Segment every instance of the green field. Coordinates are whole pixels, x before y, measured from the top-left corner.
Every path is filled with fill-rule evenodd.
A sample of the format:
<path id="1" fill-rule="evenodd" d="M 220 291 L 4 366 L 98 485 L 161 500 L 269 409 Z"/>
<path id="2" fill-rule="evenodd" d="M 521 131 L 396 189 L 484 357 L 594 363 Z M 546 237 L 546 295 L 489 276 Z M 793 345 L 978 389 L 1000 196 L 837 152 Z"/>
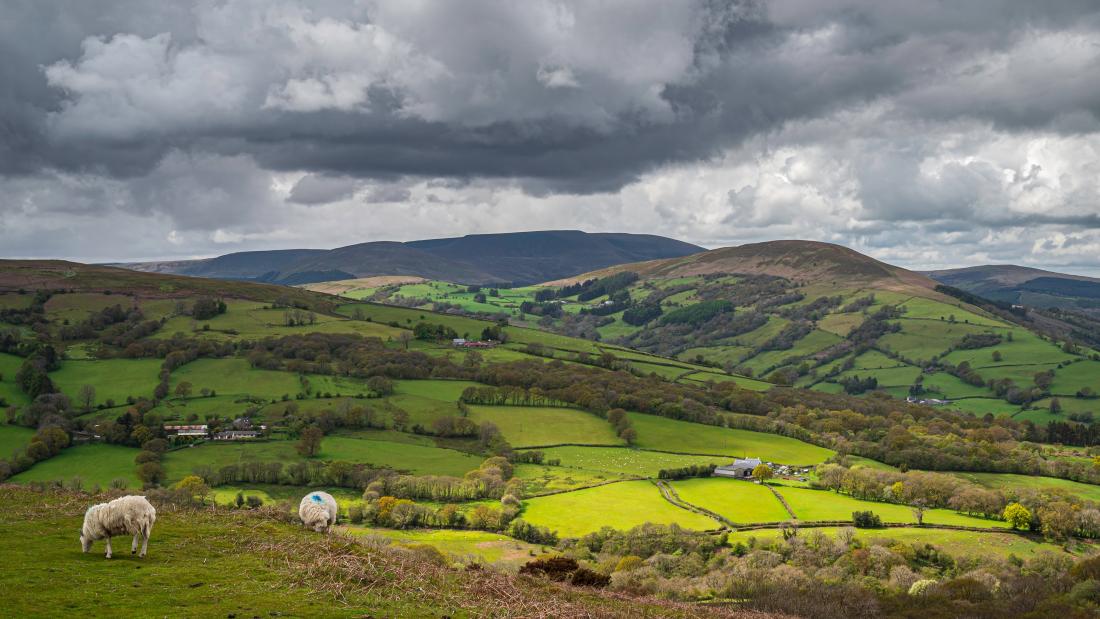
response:
<path id="1" fill-rule="evenodd" d="M 469 471 L 478 468 L 485 458 L 454 450 L 380 440 L 369 440 L 336 436 L 328 436 L 323 439 L 321 452 L 317 457 L 324 460 L 338 460 L 382 466 L 388 466 L 398 470 L 421 475 L 443 475 L 460 477 Z"/>
<path id="2" fill-rule="evenodd" d="M 140 488 L 140 483 L 136 476 L 134 459 L 138 452 L 135 448 L 100 443 L 72 447 L 64 450 L 56 456 L 38 463 L 27 470 L 12 477 L 11 482 L 24 483 L 34 481 L 68 481 L 76 477 L 82 478 L 86 489 L 98 485 L 106 489 L 114 479 L 125 479 L 131 488 Z"/>
<path id="3" fill-rule="evenodd" d="M 112 399 L 116 405 L 124 405 L 128 396 L 151 398 L 158 381 L 158 375 L 162 361 L 158 359 L 107 359 L 105 360 L 76 360 L 64 361 L 60 369 L 51 373 L 50 377 L 61 391 L 74 400 L 75 405 L 78 401 L 78 394 L 82 386 L 89 385 L 94 386 L 96 404 L 103 404 Z"/>
<path id="4" fill-rule="evenodd" d="M 870 510 L 881 517 L 883 522 L 916 523 L 915 518 L 910 507 L 905 505 L 860 500 L 846 495 L 822 490 L 777 486 L 777 490 L 785 498 L 799 520 L 816 521 L 851 520 L 853 512 Z M 1007 527 L 1006 522 L 970 517 L 947 509 L 927 509 L 924 515 L 924 522 L 930 524 L 940 524 L 982 527 Z"/>
<path id="5" fill-rule="evenodd" d="M 1042 553 L 1068 554 L 1060 544 L 1044 542 L 1015 533 L 978 532 L 936 529 L 904 528 L 855 529 L 855 538 L 864 544 L 879 543 L 931 544 L 952 555 L 962 557 L 978 556 L 1005 559 L 1012 555 L 1022 558 L 1030 558 Z M 728 533 L 729 544 L 746 543 L 753 539 L 758 544 L 782 539 L 781 530 L 775 529 L 742 531 Z M 820 533 L 835 539 L 842 528 L 837 527 L 801 528 L 798 535 L 804 539 Z"/>
<path id="6" fill-rule="evenodd" d="M 684 528 L 702 530 L 713 529 L 719 526 L 716 521 L 673 505 L 664 499 L 657 488 L 649 481 L 626 481 L 587 489 L 525 500 L 522 517 L 531 523 L 547 527 L 564 537 L 580 536 L 607 527 L 623 530 L 646 523 L 663 524 L 677 523 Z"/>
<path id="7" fill-rule="evenodd" d="M 338 535 L 321 536 L 294 525 L 283 524 L 249 511 L 159 510 L 145 559 L 130 556 L 127 538 L 114 538 L 114 559 L 103 558 L 104 542 L 95 542 L 91 552 L 82 555 L 76 535 L 88 504 L 101 498 L 40 494 L 8 486 L 0 490 L 7 508 L 0 517 L 0 552 L 6 569 L 0 569 L 0 589 L 5 590 L 3 615 L 14 617 L 64 616 L 249 617 L 422 617 L 530 614 L 523 609 L 546 608 L 611 616 L 658 616 L 662 608 L 650 603 L 616 599 L 579 589 L 566 592 L 524 580 L 502 580 L 503 592 L 486 590 L 481 575 L 448 568 L 418 554 L 352 543 Z M 309 576 L 321 568 L 324 578 Z"/>
<path id="8" fill-rule="evenodd" d="M 624 442 L 616 436 L 613 427 L 605 420 L 591 413 L 575 409 L 544 407 L 490 406 L 470 406 L 470 418 L 478 422 L 488 421 L 495 424 L 513 447 L 526 447 L 570 443 L 600 445 L 620 445 Z"/>
<path id="9" fill-rule="evenodd" d="M 1027 489 L 1040 491 L 1063 492 L 1086 500 L 1100 502 L 1100 486 L 1063 479 L 1047 477 L 992 473 L 955 473 L 959 476 L 990 488 L 1008 491 L 1018 491 Z"/>
<path id="10" fill-rule="evenodd" d="M 774 462 L 799 465 L 820 463 L 832 456 L 834 451 L 778 435 L 685 422 L 647 414 L 629 413 L 629 418 L 638 435 L 637 445 L 642 448 L 687 453 L 719 455 L 733 457 L 758 457 Z"/>
<path id="11" fill-rule="evenodd" d="M 791 517 L 773 493 L 765 486 L 749 482 L 722 478 L 695 478 L 673 482 L 672 485 L 679 497 L 688 503 L 712 511 L 736 523 L 787 522 Z"/>
<path id="12" fill-rule="evenodd" d="M 219 395 L 251 396 L 269 399 L 288 395 L 293 396 L 303 390 L 301 382 L 297 375 L 287 372 L 257 369 L 252 368 L 247 360 L 238 358 L 224 359 L 197 359 L 175 370 L 172 374 L 170 386 L 173 392 L 179 383 L 186 381 L 192 384 L 193 392 L 197 394 L 202 388 L 211 389 Z"/>
<path id="13" fill-rule="evenodd" d="M 343 529 L 352 535 L 366 537 L 379 537 L 398 545 L 427 544 L 464 563 L 476 561 L 488 564 L 501 564 L 514 567 L 531 560 L 532 554 L 546 552 L 543 547 L 526 543 L 504 535 L 482 531 L 418 529 L 410 530 L 400 530 L 349 525 Z"/>
<path id="14" fill-rule="evenodd" d="M 594 485 L 607 481 L 624 478 L 621 474 L 577 468 L 570 466 L 555 466 L 528 464 L 515 464 L 514 477 L 523 481 L 524 485 L 524 496 L 535 496 L 563 490 L 571 490 Z"/>
<path id="15" fill-rule="evenodd" d="M 541 449 L 547 459 L 560 459 L 562 467 L 569 467 L 633 477 L 655 477 L 661 469 L 678 468 L 691 465 L 712 464 L 722 464 L 726 460 L 722 457 L 672 454 L 619 447 L 596 447 L 566 446 Z"/>
<path id="16" fill-rule="evenodd" d="M 0 423 L 0 458 L 6 458 L 12 455 L 16 450 L 22 450 L 30 441 L 31 437 L 35 435 L 35 430 L 19 426 L 4 424 Z"/>
<path id="17" fill-rule="evenodd" d="M 20 405 L 29 403 L 29 398 L 24 394 L 15 381 L 15 377 L 24 360 L 20 357 L 4 353 L 0 353 L 0 399 L 10 405 Z"/>

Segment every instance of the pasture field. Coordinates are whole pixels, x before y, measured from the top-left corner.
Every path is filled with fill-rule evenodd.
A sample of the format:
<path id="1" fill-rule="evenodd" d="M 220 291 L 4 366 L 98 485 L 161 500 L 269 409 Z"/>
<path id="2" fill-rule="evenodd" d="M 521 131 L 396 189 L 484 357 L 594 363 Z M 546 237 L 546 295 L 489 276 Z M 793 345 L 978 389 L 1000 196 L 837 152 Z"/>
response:
<path id="1" fill-rule="evenodd" d="M 577 537 L 596 531 L 605 526 L 625 530 L 645 523 L 664 524 L 677 524 L 688 529 L 703 530 L 716 529 L 719 525 L 715 520 L 677 507 L 665 500 L 656 486 L 647 481 L 627 481 L 581 490 L 525 500 L 521 517 L 531 523 L 549 528 L 563 537 Z"/>
<path id="2" fill-rule="evenodd" d="M 750 347 L 730 345 L 719 346 L 697 347 L 689 348 L 678 354 L 677 358 L 686 361 L 691 361 L 695 360 L 697 356 L 701 356 L 704 360 L 724 365 L 727 364 L 738 364 L 742 359 L 750 354 L 754 350 Z"/>
<path id="3" fill-rule="evenodd" d="M 962 324 L 953 324 L 945 322 L 921 320 L 912 320 L 903 318 L 896 321 L 903 328 L 899 332 L 887 334 L 878 339 L 876 346 L 899 354 L 914 361 L 926 361 L 945 353 L 967 334 L 986 332 L 988 328 Z M 987 359 L 991 351 L 986 352 Z"/>
<path id="4" fill-rule="evenodd" d="M 370 440 L 337 436 L 326 436 L 322 442 L 321 451 L 316 458 L 323 460 L 337 460 L 381 466 L 388 466 L 400 471 L 407 471 L 413 474 L 428 475 L 446 475 L 460 477 L 469 471 L 479 467 L 485 458 L 450 449 L 378 440 Z"/>
<path id="5" fill-rule="evenodd" d="M 11 477 L 10 482 L 23 483 L 34 481 L 67 481 L 79 476 L 83 481 L 86 489 L 98 485 L 106 489 L 114 479 L 125 479 L 131 488 L 140 488 L 141 484 L 136 476 L 134 458 L 139 453 L 138 449 L 102 443 L 75 446 L 64 450 L 52 458 L 37 463 L 29 469 Z"/>
<path id="6" fill-rule="evenodd" d="M 858 370 L 883 369 L 901 367 L 905 367 L 905 364 L 889 357 L 881 352 L 874 350 L 870 350 L 857 356 L 853 360 L 854 364 L 853 369 Z"/>
<path id="7" fill-rule="evenodd" d="M 517 540 L 501 534 L 479 531 L 422 529 L 400 530 L 349 525 L 342 530 L 356 536 L 382 538 L 394 544 L 403 546 L 425 544 L 432 546 L 455 559 L 466 563 L 477 561 L 489 564 L 501 564 L 515 568 L 532 559 L 532 553 L 542 553 L 547 552 L 545 548 Z"/>
<path id="8" fill-rule="evenodd" d="M 779 334 L 786 326 L 790 324 L 789 320 L 769 314 L 767 323 L 756 329 L 747 333 L 731 338 L 729 342 L 736 345 L 754 347 L 758 346 Z"/>
<path id="9" fill-rule="evenodd" d="M 1070 396 L 1075 395 L 1078 390 L 1089 386 L 1095 393 L 1100 394 L 1100 361 L 1088 360 L 1079 360 L 1055 371 L 1055 375 L 1051 390 L 1052 394 Z"/>
<path id="10" fill-rule="evenodd" d="M 1055 492 L 1064 492 L 1091 501 L 1100 501 L 1100 486 L 1057 478 L 1011 474 L 958 472 L 956 475 L 992 489 L 999 489 L 1015 491 L 1031 490 Z"/>
<path id="11" fill-rule="evenodd" d="M 571 443 L 601 445 L 620 445 L 624 442 L 617 437 L 611 425 L 605 420 L 591 413 L 569 408 L 503 406 L 470 406 L 470 419 L 479 422 L 487 421 L 494 423 L 514 448 Z"/>
<path id="12" fill-rule="evenodd" d="M 0 399 L 10 405 L 20 405 L 29 403 L 29 398 L 24 394 L 15 381 L 16 375 L 24 360 L 20 357 L 4 353 L 0 353 Z"/>
<path id="13" fill-rule="evenodd" d="M 212 488 L 211 497 L 216 504 L 229 506 L 235 504 L 236 495 L 239 491 L 243 496 L 257 496 L 266 504 L 272 504 L 281 501 L 289 501 L 296 512 L 300 499 L 311 491 L 322 490 L 332 495 L 337 501 L 342 514 L 346 514 L 348 504 L 362 501 L 361 492 L 348 488 L 332 487 L 310 488 L 286 485 L 266 484 L 233 484 L 219 486 Z"/>
<path id="14" fill-rule="evenodd" d="M 960 323 L 991 327 L 1008 327 L 1008 324 L 977 309 L 973 311 L 964 308 L 957 302 L 951 303 L 920 297 L 911 297 L 903 302 L 905 309 L 903 316 L 909 319 L 920 319 L 949 322 L 953 315 L 956 322 Z"/>
<path id="15" fill-rule="evenodd" d="M 704 384 L 712 381 L 716 383 L 729 382 L 734 382 L 738 387 L 753 391 L 766 391 L 776 385 L 764 381 L 738 375 L 732 375 L 721 373 L 706 371 L 697 371 L 681 376 L 678 382 L 682 382 L 698 384 Z"/>
<path id="16" fill-rule="evenodd" d="M 207 416 L 217 416 L 231 419 L 245 414 L 254 404 L 235 395 L 219 395 L 212 397 L 196 397 L 167 399 L 152 410 L 158 414 L 162 415 L 163 419 L 178 422 L 184 421 L 195 415 L 197 420 L 205 420 Z M 99 416 L 95 411 L 89 416 Z M 256 417 L 264 417 L 263 413 Z"/>
<path id="17" fill-rule="evenodd" d="M 223 466 L 250 461 L 291 463 L 303 459 L 297 454 L 293 441 L 258 441 L 254 442 L 209 442 L 168 452 L 164 455 L 162 463 L 166 471 L 167 481 L 174 482 L 193 473 L 198 467 L 208 466 L 216 470 Z M 131 462 L 130 470 L 134 468 Z"/>
<path id="18" fill-rule="evenodd" d="M 1042 541 L 1014 533 L 978 532 L 938 529 L 904 528 L 885 528 L 881 529 L 855 529 L 855 539 L 865 545 L 874 544 L 930 544 L 955 556 L 979 556 L 1006 559 L 1011 555 L 1026 559 L 1047 552 L 1060 554 L 1067 553 L 1061 545 Z M 728 539 L 730 544 L 747 543 L 754 539 L 757 545 L 782 539 L 781 530 L 773 529 L 729 532 Z M 843 528 L 838 527 L 800 528 L 799 536 L 805 538 L 820 533 L 835 539 Z M 1083 546 L 1077 551 L 1088 551 L 1091 546 Z"/>
<path id="19" fill-rule="evenodd" d="M 567 446 L 541 449 L 547 459 L 560 459 L 562 467 L 568 469 L 579 468 L 587 473 L 593 471 L 631 477 L 656 477 L 661 469 L 678 468 L 691 465 L 717 465 L 726 463 L 727 458 L 715 456 L 681 455 L 621 447 L 596 447 Z"/>
<path id="20" fill-rule="evenodd" d="M 924 374 L 923 385 L 926 390 L 937 392 L 943 396 L 955 398 L 993 396 L 992 392 L 987 387 L 971 385 L 952 375 L 945 372 L 936 372 L 931 374 Z"/>
<path id="21" fill-rule="evenodd" d="M 953 409 L 979 416 L 983 416 L 988 413 L 998 416 L 1013 416 L 1020 411 L 1020 407 L 1009 403 L 1003 400 L 992 398 L 968 398 L 952 401 L 949 406 Z"/>
<path id="22" fill-rule="evenodd" d="M 880 516 L 883 522 L 915 523 L 916 519 L 910 507 L 905 505 L 860 500 L 849 496 L 829 491 L 783 486 L 776 486 L 777 491 L 784 497 L 799 520 L 814 521 L 851 520 L 853 512 L 869 510 Z M 927 509 L 924 515 L 924 523 L 1004 528 L 1008 526 L 1005 522 L 972 517 L 945 509 Z"/>
<path id="23" fill-rule="evenodd" d="M 0 459 L 5 459 L 12 455 L 15 451 L 24 449 L 30 441 L 31 437 L 35 435 L 35 430 L 19 426 L 0 423 Z"/>
<path id="24" fill-rule="evenodd" d="M 567 490 L 573 490 L 598 484 L 607 481 L 624 478 L 620 475 L 606 472 L 594 471 L 568 466 L 552 466 L 520 463 L 514 466 L 514 477 L 523 481 L 525 496 L 532 496 Z"/>
<path id="25" fill-rule="evenodd" d="M 296 565 L 308 547 L 327 555 L 355 556 L 357 561 L 370 561 L 371 550 L 353 544 L 336 549 L 337 540 L 325 540 L 298 527 L 278 524 L 247 512 L 159 511 L 146 559 L 131 557 L 127 540 L 114 538 L 115 559 L 103 559 L 104 542 L 96 542 L 90 553 L 81 554 L 77 535 L 89 498 L 45 495 L 8 486 L 1 491 L 5 504 L 22 506 L 0 514 L 4 535 L 0 539 L 0 553 L 7 566 L 16 565 L 20 568 L 0 570 L 0 589 L 19 594 L 4 596 L 5 616 L 43 616 L 43 609 L 57 610 L 57 615 L 84 616 L 134 616 L 210 617 L 215 607 L 220 616 L 341 616 L 375 614 L 381 616 L 440 616 L 454 611 L 448 600 L 465 595 L 459 576 L 425 576 L 430 598 L 420 591 L 414 596 L 352 585 L 340 598 L 307 582 L 291 585 L 303 567 Z M 484 613 L 490 612 L 489 605 L 476 596 L 467 598 Z M 94 591 L 103 595 L 73 594 Z"/>
<path id="26" fill-rule="evenodd" d="M 1023 329 L 1012 329 L 1013 341 L 1004 341 L 991 347 L 967 350 L 956 350 L 943 357 L 943 360 L 956 365 L 966 360 L 984 376 L 982 369 L 997 366 L 1013 365 L 1022 363 L 1036 365 L 1056 364 L 1077 359 L 1074 355 L 1063 352 L 1059 346 Z M 993 362 L 990 357 L 993 350 L 1002 352 L 1002 362 Z"/>
<path id="27" fill-rule="evenodd" d="M 128 396 L 151 398 L 157 383 L 162 360 L 158 359 L 107 359 L 103 360 L 63 360 L 61 368 L 49 375 L 58 388 L 78 405 L 78 393 L 82 386 L 89 385 L 95 387 L 95 404 L 103 404 L 112 399 L 116 405 L 124 405 Z"/>
<path id="28" fill-rule="evenodd" d="M 896 366 L 883 369 L 856 369 L 840 373 L 835 379 L 839 382 L 843 378 L 859 377 L 863 378 L 874 377 L 878 382 L 878 388 L 893 387 L 910 387 L 921 374 L 921 368 L 914 366 Z"/>
<path id="29" fill-rule="evenodd" d="M 4 292 L 0 294 L 0 309 L 24 309 L 31 306 L 34 298 L 32 294 L 19 294 L 15 292 Z"/>
<path id="30" fill-rule="evenodd" d="M 890 471 L 897 471 L 898 469 L 891 465 L 864 457 L 852 455 L 845 456 L 846 457 L 850 466 L 853 467 L 861 466 L 872 469 Z"/>
<path id="31" fill-rule="evenodd" d="M 693 454 L 716 455 L 730 457 L 758 457 L 774 462 L 799 465 L 820 463 L 832 456 L 834 451 L 790 438 L 777 435 L 694 423 L 639 413 L 627 413 L 632 425 L 638 434 L 637 446 L 641 448 Z"/>
<path id="32" fill-rule="evenodd" d="M 693 370 L 680 367 L 672 367 L 641 362 L 634 361 L 630 363 L 632 367 L 647 374 L 655 374 L 670 381 L 676 381 L 679 377 Z"/>
<path id="33" fill-rule="evenodd" d="M 178 332 L 219 340 L 256 339 L 272 336 L 296 335 L 306 333 L 347 333 L 380 338 L 385 340 L 396 337 L 401 331 L 386 325 L 314 313 L 314 324 L 306 326 L 286 326 L 286 310 L 279 308 L 271 308 L 263 303 L 239 300 L 228 300 L 226 313 L 198 322 L 188 315 L 171 316 L 153 337 L 169 338 Z"/>
<path id="34" fill-rule="evenodd" d="M 866 317 L 859 313 L 834 313 L 826 316 L 818 322 L 818 328 L 824 331 L 831 333 L 840 337 L 845 337 L 854 329 L 863 323 Z"/>
<path id="35" fill-rule="evenodd" d="M 717 478 L 696 478 L 677 481 L 670 483 L 680 498 L 690 504 L 710 510 L 736 523 L 786 522 L 792 518 L 770 490 L 764 486 L 750 482 L 715 477 Z"/>
<path id="36" fill-rule="evenodd" d="M 288 395 L 292 397 L 303 390 L 302 385 L 297 375 L 288 372 L 258 369 L 252 368 L 247 360 L 239 358 L 209 359 L 200 358 L 180 367 L 172 372 L 170 387 L 173 392 L 180 382 L 191 382 L 195 394 L 204 388 L 214 390 L 218 395 L 253 396 L 270 399 Z"/>
<path id="37" fill-rule="evenodd" d="M 135 299 L 122 295 L 110 295 L 95 293 L 68 293 L 66 294 L 55 294 L 47 301 L 44 307 L 48 319 L 59 323 L 66 320 L 74 324 L 86 320 L 90 314 L 119 304 L 124 310 L 132 307 Z"/>

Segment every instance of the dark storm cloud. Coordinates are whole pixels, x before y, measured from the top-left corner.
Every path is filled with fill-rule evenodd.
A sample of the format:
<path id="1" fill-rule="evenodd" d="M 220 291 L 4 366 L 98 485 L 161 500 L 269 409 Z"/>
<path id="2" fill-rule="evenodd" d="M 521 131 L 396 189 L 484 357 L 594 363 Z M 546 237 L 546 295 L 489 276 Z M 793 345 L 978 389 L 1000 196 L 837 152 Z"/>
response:
<path id="1" fill-rule="evenodd" d="M 576 209 L 567 216 L 577 226 L 611 226 L 601 195 L 625 191 L 671 169 L 757 166 L 756 172 L 707 181 L 723 212 L 708 216 L 694 193 L 654 199 L 643 219 L 705 240 L 734 238 L 728 230 L 706 231 L 706 225 L 745 226 L 887 247 L 891 228 L 917 223 L 945 246 L 1019 227 L 1097 229 L 1100 153 L 1091 148 L 1100 125 L 1100 4 L 1085 0 L 1043 3 L 991 0 L 949 3 L 866 0 L 515 2 L 484 0 L 436 3 L 252 0 L 153 3 L 127 0 L 70 3 L 12 0 L 0 23 L 0 190 L 0 224 L 49 229 L 42 218 L 62 212 L 162 220 L 157 229 L 174 243 L 187 234 L 207 233 L 221 243 L 269 232 L 284 239 L 299 210 L 344 202 L 377 205 L 449 204 L 447 230 L 477 230 L 479 221 L 463 221 L 460 209 Z M 1036 148 L 1044 167 L 1013 153 Z M 530 201 L 493 197 L 518 187 Z M 1035 241 L 1011 239 L 1019 250 Z M 1049 136 L 1055 148 L 1035 147 Z"/>

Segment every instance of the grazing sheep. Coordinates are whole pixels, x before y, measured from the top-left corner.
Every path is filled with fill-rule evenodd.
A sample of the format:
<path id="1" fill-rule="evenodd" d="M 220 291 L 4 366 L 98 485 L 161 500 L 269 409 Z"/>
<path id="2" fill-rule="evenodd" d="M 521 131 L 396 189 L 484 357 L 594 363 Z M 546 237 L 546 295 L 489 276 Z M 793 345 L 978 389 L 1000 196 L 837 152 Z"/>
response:
<path id="1" fill-rule="evenodd" d="M 156 519 L 156 511 L 144 496 L 131 496 L 119 497 L 107 503 L 98 504 L 91 507 L 86 512 L 80 536 L 83 552 L 87 554 L 95 540 L 106 538 L 106 558 L 110 559 L 112 555 L 111 536 L 133 535 L 131 554 L 137 552 L 139 536 L 143 541 L 139 557 L 145 558 L 151 531 Z"/>
<path id="2" fill-rule="evenodd" d="M 327 532 L 330 526 L 336 522 L 338 510 L 338 506 L 334 498 L 328 493 L 317 491 L 304 496 L 299 507 L 299 515 L 302 521 L 303 525 L 318 532 Z"/>

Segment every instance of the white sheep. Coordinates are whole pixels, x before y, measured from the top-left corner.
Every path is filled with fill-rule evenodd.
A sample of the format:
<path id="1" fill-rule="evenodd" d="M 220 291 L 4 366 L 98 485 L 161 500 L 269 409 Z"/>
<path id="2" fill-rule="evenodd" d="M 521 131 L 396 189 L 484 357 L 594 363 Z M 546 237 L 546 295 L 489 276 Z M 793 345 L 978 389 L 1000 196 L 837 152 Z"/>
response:
<path id="1" fill-rule="evenodd" d="M 337 501 L 327 492 L 315 491 L 307 495 L 301 500 L 298 513 L 303 525 L 318 532 L 327 532 L 330 526 L 336 522 L 338 511 Z"/>
<path id="2" fill-rule="evenodd" d="M 106 538 L 106 558 L 110 559 L 112 555 L 111 536 L 133 535 L 131 554 L 137 552 L 139 536 L 143 541 L 139 557 L 145 558 L 151 531 L 156 519 L 156 511 L 144 496 L 135 496 L 131 495 L 118 498 L 107 503 L 98 504 L 91 507 L 86 512 L 80 536 L 83 552 L 87 554 L 95 540 Z"/>

